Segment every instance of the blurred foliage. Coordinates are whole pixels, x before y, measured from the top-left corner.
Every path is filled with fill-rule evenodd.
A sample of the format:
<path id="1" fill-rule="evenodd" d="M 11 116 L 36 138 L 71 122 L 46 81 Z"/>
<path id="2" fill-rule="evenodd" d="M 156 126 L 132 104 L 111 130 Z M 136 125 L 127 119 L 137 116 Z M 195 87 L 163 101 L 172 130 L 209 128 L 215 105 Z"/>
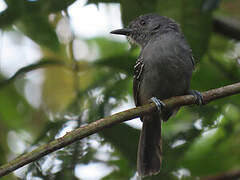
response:
<path id="1" fill-rule="evenodd" d="M 6 32 L 18 32 L 18 36 L 25 36 L 31 39 L 39 46 L 42 56 L 34 66 L 41 64 L 48 64 L 52 61 L 64 62 L 64 66 L 45 67 L 41 74 L 44 80 L 39 88 L 41 93 L 40 107 L 34 107 L 28 100 L 25 88 L 29 83 L 27 79 L 20 77 L 12 79 L 10 84 L 0 84 L 0 164 L 6 163 L 8 159 L 22 152 L 16 148 L 23 145 L 25 151 L 29 151 L 40 144 L 46 143 L 53 139 L 61 136 L 66 132 L 110 114 L 132 97 L 132 83 L 133 67 L 139 53 L 139 49 L 129 51 L 127 42 L 121 42 L 104 37 L 86 39 L 73 33 L 63 41 L 63 34 L 57 33 L 58 26 L 62 20 L 69 21 L 68 8 L 76 0 L 5 0 L 7 7 L 4 11 L 0 12 L 0 30 Z M 226 171 L 240 169 L 240 140 L 239 136 L 240 128 L 240 95 L 235 95 L 214 102 L 202 107 L 183 107 L 176 116 L 163 125 L 163 166 L 160 174 L 146 179 L 162 179 L 166 180 L 185 179 L 192 179 Z M 155 12 L 173 18 L 180 24 L 185 35 L 192 48 L 198 64 L 192 80 L 192 88 L 202 91 L 240 81 L 240 70 L 236 55 L 237 42 L 214 32 L 212 28 L 214 14 L 219 14 L 240 20 L 240 0 L 183 0 L 179 1 L 149 0 L 90 0 L 84 5 L 93 4 L 99 6 L 99 3 L 120 3 L 122 20 L 125 26 L 134 18 L 144 13 Z M 108 180 L 122 180 L 129 179 L 136 174 L 136 159 L 138 140 L 140 130 L 126 124 L 119 124 L 82 140 L 67 147 L 44 157 L 28 166 L 22 174 L 17 173 L 6 176 L 2 180 L 15 179 L 32 179 L 36 177 L 43 179 L 81 179 L 75 175 L 81 166 L 98 163 L 108 169 L 108 174 L 101 179 Z M 73 47 L 74 43 L 80 41 L 89 49 L 89 58 L 75 59 Z M 27 73 L 33 66 L 28 66 L 21 70 L 21 75 Z M 70 23 L 66 23 L 65 28 L 71 29 Z M 4 76 L 0 74 L 0 80 L 7 80 Z"/>

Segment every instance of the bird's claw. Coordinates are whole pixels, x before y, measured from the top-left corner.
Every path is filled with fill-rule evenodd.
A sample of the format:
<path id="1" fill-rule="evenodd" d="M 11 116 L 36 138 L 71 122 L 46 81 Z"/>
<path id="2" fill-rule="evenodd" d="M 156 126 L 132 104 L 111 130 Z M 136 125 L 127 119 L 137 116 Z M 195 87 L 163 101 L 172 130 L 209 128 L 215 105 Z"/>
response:
<path id="1" fill-rule="evenodd" d="M 191 90 L 190 89 L 189 94 L 194 96 L 196 99 L 197 104 L 199 105 L 203 105 L 204 103 L 202 94 L 200 92 L 196 90 Z"/>
<path id="2" fill-rule="evenodd" d="M 155 97 L 153 97 L 148 101 L 155 103 L 157 107 L 158 112 L 161 113 L 163 107 L 165 107 L 165 105 L 162 101 Z"/>

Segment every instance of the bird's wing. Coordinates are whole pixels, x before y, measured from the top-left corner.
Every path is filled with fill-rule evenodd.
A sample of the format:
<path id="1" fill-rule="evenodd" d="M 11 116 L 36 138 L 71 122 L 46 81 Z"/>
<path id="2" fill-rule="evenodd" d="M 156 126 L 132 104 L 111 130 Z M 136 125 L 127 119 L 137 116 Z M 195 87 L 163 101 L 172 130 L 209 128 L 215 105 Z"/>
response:
<path id="1" fill-rule="evenodd" d="M 143 74 L 144 67 L 144 63 L 142 58 L 140 57 L 136 62 L 135 67 L 134 65 L 134 70 L 133 85 L 133 92 L 135 104 L 137 106 L 141 105 L 138 103 L 140 103 L 138 99 L 140 87 L 141 82 Z"/>
<path id="2" fill-rule="evenodd" d="M 193 66 L 193 70 L 194 69 L 196 64 L 195 65 L 195 61 L 192 50 L 189 46 L 190 50 L 190 53 L 189 51 L 191 61 Z"/>

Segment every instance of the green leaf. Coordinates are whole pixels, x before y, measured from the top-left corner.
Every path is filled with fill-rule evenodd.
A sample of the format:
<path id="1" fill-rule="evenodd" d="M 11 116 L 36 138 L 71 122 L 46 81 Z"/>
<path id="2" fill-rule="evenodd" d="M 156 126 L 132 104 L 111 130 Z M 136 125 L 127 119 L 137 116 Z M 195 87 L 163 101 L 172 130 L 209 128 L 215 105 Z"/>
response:
<path id="1" fill-rule="evenodd" d="M 22 0 L 9 0 L 5 1 L 7 5 L 7 9 L 4 11 L 0 13 L 0 28 L 3 28 L 10 25 L 17 19 L 21 16 L 24 11 L 24 1 Z"/>
<path id="2" fill-rule="evenodd" d="M 66 10 L 72 3 L 76 1 L 77 0 L 60 0 L 62 1 L 56 0 L 42 0 L 41 2 L 41 6 L 43 10 L 46 9 L 50 12 L 58 12 L 62 10 Z"/>
<path id="3" fill-rule="evenodd" d="M 196 1 L 188 0 L 182 0 L 181 13 L 181 26 L 184 33 L 189 43 L 193 50 L 194 55 L 198 61 L 199 60 L 200 60 L 205 53 L 207 51 L 211 33 L 212 29 L 212 16 L 211 12 L 203 12 L 202 9 L 202 0 L 194 0 Z"/>
<path id="4" fill-rule="evenodd" d="M 124 56 L 115 56 L 107 58 L 100 59 L 93 63 L 97 66 L 100 66 L 112 68 L 120 71 L 128 73 L 129 76 L 133 76 L 133 67 L 136 61 L 136 57 L 130 56 L 126 56 L 122 55 Z"/>
<path id="5" fill-rule="evenodd" d="M 41 46 L 46 47 L 56 52 L 59 52 L 60 48 L 60 44 L 59 43 L 58 38 L 54 29 L 50 24 L 48 21 L 48 17 L 39 15 L 35 14 L 37 15 L 26 15 L 21 18 L 21 22 L 20 20 L 17 25 L 20 30 L 30 38 L 34 41 Z"/>
<path id="6" fill-rule="evenodd" d="M 156 9 L 158 1 L 156 0 L 150 0 L 146 1 L 142 0 L 141 1 L 137 0 L 132 0 L 130 1 L 126 0 L 122 0 L 121 3 L 121 9 L 122 19 L 125 26 L 129 24 L 129 22 L 136 18 L 137 17 L 144 14 L 148 13 L 152 13 L 157 11 L 157 9 Z"/>
<path id="7" fill-rule="evenodd" d="M 26 118 L 31 114 L 32 109 L 26 101 L 15 89 L 13 85 L 12 85 L 1 89 L 0 94 L 0 114 L 1 124 L 7 128 L 12 129 L 16 129 L 28 127 L 29 119 L 30 118 Z"/>

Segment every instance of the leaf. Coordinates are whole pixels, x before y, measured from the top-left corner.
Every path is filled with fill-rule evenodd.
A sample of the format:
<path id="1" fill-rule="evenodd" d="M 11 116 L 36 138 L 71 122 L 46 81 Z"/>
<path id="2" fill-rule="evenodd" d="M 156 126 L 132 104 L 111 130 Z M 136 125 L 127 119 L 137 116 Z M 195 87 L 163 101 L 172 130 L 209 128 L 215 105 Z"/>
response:
<path id="1" fill-rule="evenodd" d="M 74 90 L 74 77 L 72 72 L 65 69 L 66 68 L 58 67 L 51 67 L 47 69 L 45 69 L 45 79 L 43 83 L 43 104 L 46 109 L 51 112 L 60 112 L 64 110 L 72 101 L 76 94 Z"/>
<path id="2" fill-rule="evenodd" d="M 0 13 L 0 28 L 3 28 L 10 25 L 23 14 L 24 10 L 24 1 L 22 0 L 8 0 L 6 1 L 7 5 L 7 9 L 4 11 Z"/>
<path id="3" fill-rule="evenodd" d="M 200 60 L 203 56 L 207 50 L 209 42 L 212 29 L 212 16 L 211 12 L 202 12 L 201 8 L 202 6 L 202 0 L 197 0 L 193 1 L 189 0 L 182 0 L 181 13 L 181 26 L 185 36 L 186 36 L 187 40 L 192 48 L 193 49 L 193 53 L 196 59 L 196 60 Z"/>
<path id="4" fill-rule="evenodd" d="M 128 73 L 128 74 L 130 77 L 133 76 L 133 68 L 136 61 L 136 57 L 130 56 L 126 56 L 122 55 L 124 56 L 115 56 L 107 58 L 100 59 L 94 63 L 96 66 L 113 68 L 113 69 Z"/>
<path id="5" fill-rule="evenodd" d="M 139 130 L 137 130 L 125 124 L 120 124 L 116 126 L 108 129 L 104 129 L 101 133 L 100 131 L 100 135 L 104 137 L 107 142 L 109 142 L 116 148 L 120 151 L 122 155 L 126 157 L 129 161 L 130 165 L 134 167 L 135 169 L 136 165 L 137 151 L 139 134 Z M 124 133 L 124 137 L 123 135 Z"/>
<path id="6" fill-rule="evenodd" d="M 180 23 L 182 6 L 181 5 L 182 1 L 172 1 L 158 0 L 157 7 L 157 13 L 160 15 L 166 16 L 173 19 L 179 23 Z"/>
<path id="7" fill-rule="evenodd" d="M 59 43 L 58 38 L 54 29 L 49 23 L 48 21 L 48 17 L 46 15 L 45 17 L 37 14 L 33 15 L 26 15 L 21 18 L 21 22 L 20 20 L 17 24 L 17 27 L 25 34 L 30 38 L 41 46 L 46 47 L 52 50 L 52 51 L 59 52 L 60 48 L 60 44 Z"/>
<path id="8" fill-rule="evenodd" d="M 129 23 L 131 21 L 137 17 L 144 14 L 149 13 L 151 13 L 156 12 L 157 2 L 159 1 L 155 0 L 150 0 L 146 1 L 142 0 L 141 1 L 137 0 L 132 0 L 130 1 L 126 0 L 122 0 L 121 3 L 121 9 L 122 19 L 124 26 L 127 26 Z"/>
<path id="9" fill-rule="evenodd" d="M 33 109 L 31 107 L 26 101 L 15 89 L 13 85 L 1 89 L 0 94 L 0 112 L 1 122 L 2 126 L 11 129 L 28 128 L 29 118 L 26 117 L 28 117 Z"/>
<path id="10" fill-rule="evenodd" d="M 109 40 L 105 38 L 96 38 L 88 40 L 87 41 L 88 45 L 90 49 L 92 48 L 96 48 L 96 44 L 99 51 L 99 54 L 100 58 L 104 58 L 114 56 L 119 55 L 123 53 L 128 53 L 128 44 L 126 43 L 119 42 L 117 41 Z"/>
<path id="11" fill-rule="evenodd" d="M 42 10 L 46 9 L 46 7 L 48 11 L 52 13 L 54 12 L 58 12 L 62 10 L 66 10 L 70 5 L 76 1 L 77 0 L 60 0 L 62 1 L 56 0 L 44 0 L 46 1 L 41 1 L 41 7 L 43 7 Z"/>
<path id="12" fill-rule="evenodd" d="M 88 0 L 87 4 L 94 4 L 98 5 L 100 3 L 117 3 L 121 1 L 119 0 Z"/>

